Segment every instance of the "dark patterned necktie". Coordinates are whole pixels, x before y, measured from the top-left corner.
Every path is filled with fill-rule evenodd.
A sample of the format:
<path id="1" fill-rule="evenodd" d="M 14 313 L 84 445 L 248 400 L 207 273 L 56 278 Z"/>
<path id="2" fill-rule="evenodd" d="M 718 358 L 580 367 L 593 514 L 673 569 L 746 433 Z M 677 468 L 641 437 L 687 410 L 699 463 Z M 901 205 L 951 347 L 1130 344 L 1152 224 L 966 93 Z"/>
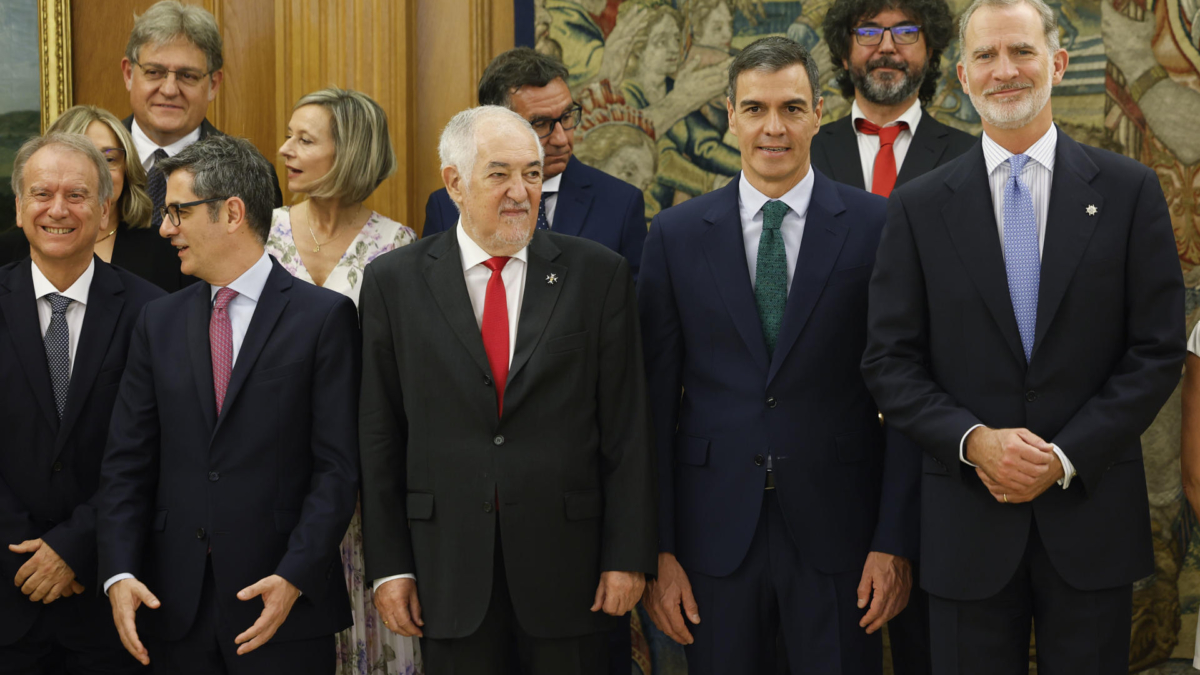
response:
<path id="1" fill-rule="evenodd" d="M 56 407 L 59 418 L 63 416 L 69 388 L 70 376 L 69 341 L 69 330 L 66 319 L 65 313 L 73 299 L 54 293 L 45 296 L 52 306 L 52 316 L 44 337 L 44 344 Z"/>
<path id="2" fill-rule="evenodd" d="M 160 227 L 162 219 L 162 211 L 165 202 L 166 180 L 158 165 L 160 161 L 167 158 L 166 152 L 160 148 L 153 155 L 155 161 L 147 175 L 147 192 L 153 202 L 153 208 L 151 216 L 151 226 L 155 231 Z"/>
<path id="3" fill-rule="evenodd" d="M 789 207 L 781 201 L 769 201 L 763 207 L 763 228 L 758 248 L 755 283 L 755 299 L 769 356 L 773 355 L 787 300 L 787 262 L 785 248 L 780 229 L 785 214 L 789 211 Z"/>
<path id="4" fill-rule="evenodd" d="M 546 200 L 549 195 L 555 194 L 556 193 L 543 191 L 540 198 L 536 229 L 541 230 L 547 230 L 551 228 L 548 220 L 546 208 Z"/>

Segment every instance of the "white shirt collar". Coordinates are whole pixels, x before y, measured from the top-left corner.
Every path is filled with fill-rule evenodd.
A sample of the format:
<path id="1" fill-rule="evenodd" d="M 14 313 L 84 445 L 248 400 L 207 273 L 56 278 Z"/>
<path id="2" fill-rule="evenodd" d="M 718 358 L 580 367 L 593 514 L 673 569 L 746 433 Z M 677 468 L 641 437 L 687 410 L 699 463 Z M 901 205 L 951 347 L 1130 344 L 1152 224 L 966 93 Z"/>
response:
<path id="1" fill-rule="evenodd" d="M 93 257 L 85 271 L 80 276 L 68 289 L 60 292 L 45 276 L 34 261 L 31 265 L 32 276 L 35 299 L 40 299 L 51 293 L 57 293 L 72 300 L 86 307 L 88 301 L 90 286 L 95 272 L 95 258 Z"/>
<path id="2" fill-rule="evenodd" d="M 272 269 L 271 257 L 264 251 L 259 260 L 241 275 L 227 286 L 237 292 L 239 296 L 247 298 L 257 303 L 261 295 Z M 220 287 L 210 285 L 210 300 L 214 299 Z"/>
<path id="3" fill-rule="evenodd" d="M 1023 153 L 1042 166 L 1053 172 L 1056 154 L 1057 134 L 1057 127 L 1053 123 L 1050 128 L 1042 137 Z M 985 165 L 989 176 L 1002 164 L 1008 160 L 1013 154 L 989 137 L 987 133 L 983 131 L 982 138 L 982 147 L 985 159 Z"/>
<path id="4" fill-rule="evenodd" d="M 494 257 L 485 251 L 472 239 L 466 233 L 462 226 L 461 217 L 456 227 L 456 235 L 459 247 L 464 272 Z M 527 263 L 528 255 L 528 245 L 510 257 Z"/>
<path id="5" fill-rule="evenodd" d="M 549 194 L 556 193 L 559 191 L 563 173 L 561 173 L 552 178 L 544 179 L 541 192 Z"/>
<path id="6" fill-rule="evenodd" d="M 918 125 L 922 117 L 922 111 L 919 98 L 895 120 L 882 126 L 893 126 L 900 122 L 906 122 L 910 133 L 915 134 Z M 858 134 L 856 121 L 859 119 L 867 119 L 855 99 L 852 103 L 851 114 L 852 126 Z"/>
<path id="7" fill-rule="evenodd" d="M 200 130 L 199 126 L 181 139 L 167 146 L 160 146 L 150 139 L 140 127 L 135 117 L 133 122 L 132 137 L 141 162 L 147 168 L 153 165 L 152 157 L 159 148 L 165 151 L 168 157 L 173 156 L 200 139 Z"/>
<path id="8" fill-rule="evenodd" d="M 804 178 L 780 198 L 794 213 L 802 218 L 806 217 L 807 210 L 811 199 L 814 182 L 814 172 L 810 166 L 808 171 Z M 751 184 L 742 171 L 739 182 L 739 195 L 740 203 L 747 213 L 757 214 L 770 199 Z"/>

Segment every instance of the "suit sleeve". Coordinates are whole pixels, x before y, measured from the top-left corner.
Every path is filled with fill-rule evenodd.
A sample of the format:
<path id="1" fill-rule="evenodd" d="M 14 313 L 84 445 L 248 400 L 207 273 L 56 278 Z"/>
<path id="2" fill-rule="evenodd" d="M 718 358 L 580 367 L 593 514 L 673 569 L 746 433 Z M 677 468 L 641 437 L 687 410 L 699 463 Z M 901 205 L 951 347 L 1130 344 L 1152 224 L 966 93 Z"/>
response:
<path id="1" fill-rule="evenodd" d="M 385 577 L 416 572 L 406 513 L 407 433 L 408 427 L 395 350 L 395 342 L 385 300 L 376 275 L 378 265 L 367 265 L 360 300 L 363 329 L 363 372 L 359 413 L 360 452 L 362 477 L 362 520 L 367 583 Z"/>
<path id="2" fill-rule="evenodd" d="M 312 474 L 309 492 L 303 502 L 298 523 L 290 534 L 287 550 L 275 571 L 310 597 L 325 589 L 326 572 L 338 554 L 339 546 L 355 510 L 358 484 L 358 443 L 356 419 L 361 368 L 361 357 L 357 316 L 354 304 L 347 298 L 340 299 L 326 316 L 317 344 L 312 380 L 311 409 L 320 412 L 311 423 Z"/>
<path id="3" fill-rule="evenodd" d="M 1122 451 L 1137 443 L 1142 432 L 1148 428 L 1180 379 L 1186 344 L 1183 282 L 1169 211 L 1159 183 L 1154 173 L 1144 170 L 1128 244 L 1125 275 L 1126 350 L 1099 391 L 1080 408 L 1051 441 L 1064 449 L 1088 493 L 1093 493 L 1103 475 Z"/>
<path id="4" fill-rule="evenodd" d="M 610 283 L 604 306 L 599 348 L 597 402 L 604 493 L 605 491 L 601 569 L 607 571 L 630 571 L 654 574 L 657 570 L 657 546 L 655 528 L 655 504 L 653 448 L 636 297 L 627 262 L 622 259 Z"/>
<path id="5" fill-rule="evenodd" d="M 872 551 L 901 556 L 912 560 L 919 557 L 920 512 L 921 448 L 890 425 L 885 425 L 885 451 L 879 515 L 871 547 Z"/>
<path id="6" fill-rule="evenodd" d="M 439 192 L 435 191 L 429 195 L 425 209 L 425 220 L 422 228 L 421 237 L 422 238 L 439 233 L 447 229 L 444 223 L 445 219 L 440 202 L 438 198 Z"/>
<path id="7" fill-rule="evenodd" d="M 917 443 L 947 468 L 953 476 L 961 476 L 958 452 L 961 438 L 966 431 L 980 422 L 974 414 L 962 406 L 934 380 L 927 355 L 929 347 L 927 294 L 920 259 L 901 193 L 889 198 L 887 222 L 883 231 L 869 288 L 868 337 L 862 363 L 862 372 L 868 387 L 888 423 Z"/>
<path id="8" fill-rule="evenodd" d="M 674 554 L 675 550 L 674 446 L 682 388 L 683 340 L 679 315 L 667 260 L 660 216 L 656 216 L 647 236 L 643 257 L 644 262 L 638 287 L 639 312 L 643 329 L 643 346 L 657 459 L 659 552 Z"/>
<path id="9" fill-rule="evenodd" d="M 633 280 L 636 284 L 638 277 L 647 231 L 645 216 L 645 203 L 643 194 L 639 191 L 634 198 L 630 200 L 628 207 L 624 215 L 624 222 L 622 228 L 620 253 L 628 261 Z"/>

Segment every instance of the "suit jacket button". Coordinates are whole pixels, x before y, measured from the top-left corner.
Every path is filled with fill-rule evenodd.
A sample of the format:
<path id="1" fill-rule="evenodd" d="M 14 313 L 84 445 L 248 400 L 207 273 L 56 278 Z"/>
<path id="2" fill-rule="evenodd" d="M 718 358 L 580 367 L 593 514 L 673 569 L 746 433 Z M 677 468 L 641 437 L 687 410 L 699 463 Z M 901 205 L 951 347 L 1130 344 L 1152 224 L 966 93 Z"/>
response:
<path id="1" fill-rule="evenodd" d="M 777 403 L 776 399 L 773 397 L 768 397 L 766 400 L 767 407 L 772 409 L 776 407 Z"/>
<path id="2" fill-rule="evenodd" d="M 491 377 L 485 375 L 484 379 L 483 377 L 483 382 L 485 386 L 492 386 L 493 382 Z"/>
<path id="3" fill-rule="evenodd" d="M 61 461 L 55 461 L 52 466 L 52 472 L 58 472 L 62 470 L 64 466 Z"/>
<path id="4" fill-rule="evenodd" d="M 211 482 L 215 482 L 219 480 L 220 476 L 218 472 L 214 471 L 208 473 L 208 478 Z"/>
<path id="5" fill-rule="evenodd" d="M 483 511 L 486 513 L 491 513 L 493 509 L 493 505 L 489 502 L 485 501 L 483 505 Z"/>
<path id="6" fill-rule="evenodd" d="M 493 442 L 496 446 L 501 446 L 505 443 L 505 439 L 503 435 L 498 435 L 494 437 Z"/>
<path id="7" fill-rule="evenodd" d="M 204 528 L 198 528 L 196 531 L 196 538 L 201 540 L 205 538 L 206 533 Z"/>
<path id="8" fill-rule="evenodd" d="M 765 456 L 759 454 L 754 457 L 754 462 L 756 466 L 761 466 L 765 464 Z"/>
<path id="9" fill-rule="evenodd" d="M 1032 402 L 1036 401 L 1038 397 L 1038 393 L 1034 390 L 1030 390 L 1026 392 L 1025 397 L 1027 402 Z"/>

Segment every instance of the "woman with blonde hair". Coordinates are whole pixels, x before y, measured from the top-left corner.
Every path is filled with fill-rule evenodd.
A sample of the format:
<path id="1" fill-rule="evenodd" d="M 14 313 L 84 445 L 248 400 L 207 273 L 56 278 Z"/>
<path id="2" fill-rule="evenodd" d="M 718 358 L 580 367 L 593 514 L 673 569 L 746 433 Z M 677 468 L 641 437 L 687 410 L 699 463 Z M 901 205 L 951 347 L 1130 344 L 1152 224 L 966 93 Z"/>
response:
<path id="1" fill-rule="evenodd" d="M 113 205 L 105 222 L 101 223 L 96 239 L 95 254 L 105 261 L 126 269 L 170 292 L 177 290 L 193 279 L 181 274 L 177 251 L 150 226 L 152 203 L 146 191 L 147 177 L 130 134 L 118 118 L 108 111 L 92 105 L 77 105 L 67 110 L 47 129 L 47 133 L 69 133 L 86 135 L 105 157 L 113 183 Z M 23 258 L 30 252 L 22 230 L 16 229 L 0 237 L 0 264 Z"/>
<path id="2" fill-rule="evenodd" d="M 266 248 L 293 276 L 348 296 L 357 304 L 365 265 L 380 255 L 416 240 L 412 230 L 363 206 L 364 202 L 395 169 L 397 162 L 390 143 L 386 114 L 371 97 L 356 91 L 328 88 L 304 96 L 294 105 L 284 142 L 278 151 L 287 168 L 287 188 L 293 195 L 304 194 L 308 198 L 292 206 L 275 209 Z M 343 568 L 351 600 L 354 625 L 337 636 L 338 675 L 408 675 L 414 672 L 414 640 L 391 632 L 380 620 L 372 601 L 371 580 L 365 579 L 360 509 L 356 511 L 341 547 Z"/>

